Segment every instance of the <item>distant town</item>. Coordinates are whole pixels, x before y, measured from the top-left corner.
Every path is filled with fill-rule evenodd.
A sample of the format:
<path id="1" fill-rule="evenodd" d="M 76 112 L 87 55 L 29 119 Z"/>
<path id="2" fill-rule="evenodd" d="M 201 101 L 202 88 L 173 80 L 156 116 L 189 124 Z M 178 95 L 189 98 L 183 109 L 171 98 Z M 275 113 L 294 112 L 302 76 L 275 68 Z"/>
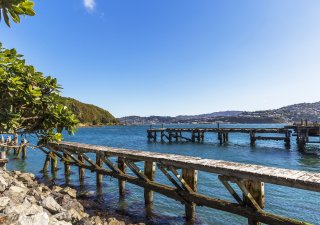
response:
<path id="1" fill-rule="evenodd" d="M 152 116 L 146 117 L 134 116 L 130 116 L 118 118 L 119 122 L 124 125 L 154 124 L 170 123 L 175 124 L 182 124 L 186 123 L 191 124 L 201 124 L 222 122 L 225 123 L 291 123 L 300 121 L 302 119 L 306 119 L 312 122 L 316 122 L 320 121 L 320 101 L 313 103 L 303 103 L 291 105 L 272 110 L 267 110 L 250 112 L 246 111 L 226 111 L 210 113 L 206 114 L 194 115 L 180 115 L 175 117 L 165 116 Z"/>

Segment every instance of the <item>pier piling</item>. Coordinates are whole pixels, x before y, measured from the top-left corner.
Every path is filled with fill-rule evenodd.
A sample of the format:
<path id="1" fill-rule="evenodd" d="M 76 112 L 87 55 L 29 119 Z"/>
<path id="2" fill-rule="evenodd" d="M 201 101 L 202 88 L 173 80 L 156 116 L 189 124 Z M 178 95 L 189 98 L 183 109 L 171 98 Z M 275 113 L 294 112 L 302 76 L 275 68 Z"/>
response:
<path id="1" fill-rule="evenodd" d="M 46 173 L 48 170 L 49 164 L 50 166 L 50 162 L 51 158 L 49 153 L 48 155 L 47 153 L 45 161 L 42 171 L 42 172 Z"/>
<path id="2" fill-rule="evenodd" d="M 145 175 L 150 181 L 154 181 L 156 168 L 156 164 L 154 162 L 150 161 L 145 161 L 144 172 Z M 147 208 L 152 209 L 153 205 L 154 198 L 154 194 L 153 191 L 148 188 L 145 188 L 144 193 L 145 204 Z"/>
<path id="3" fill-rule="evenodd" d="M 96 181 L 97 187 L 101 188 L 102 186 L 102 180 L 103 176 L 98 170 L 96 173 Z M 97 152 L 96 155 L 96 165 L 101 168 L 102 166 L 103 161 L 102 160 L 102 153 Z"/>
<path id="4" fill-rule="evenodd" d="M 119 187 L 119 195 L 120 197 L 124 197 L 125 195 L 125 180 L 120 178 L 118 183 Z M 122 157 L 118 157 L 118 167 L 121 172 L 125 175 L 126 173 L 126 165 L 124 159 Z"/>
<path id="5" fill-rule="evenodd" d="M 264 207 L 264 197 L 265 199 L 264 192 L 264 183 L 262 182 L 248 180 L 243 182 L 244 186 L 245 189 L 241 188 L 244 194 L 243 195 L 245 196 L 243 196 L 245 204 L 257 210 L 262 210 Z M 263 224 L 254 219 L 249 218 L 248 221 L 248 225 L 261 225 Z"/>
<path id="6" fill-rule="evenodd" d="M 78 167 L 79 177 L 79 179 L 81 186 L 84 182 L 85 172 L 85 168 L 84 168 L 81 166 Z M 83 155 L 80 153 L 79 152 L 78 157 L 79 163 L 80 161 L 83 166 L 85 163 Z"/>
<path id="7" fill-rule="evenodd" d="M 197 191 L 197 187 L 198 171 L 193 169 L 194 168 L 183 168 L 182 171 L 182 177 L 185 181 L 188 186 L 190 187 L 192 192 L 196 192 Z M 195 220 L 196 214 L 196 204 L 193 202 L 189 202 L 185 204 L 185 215 L 187 220 Z"/>

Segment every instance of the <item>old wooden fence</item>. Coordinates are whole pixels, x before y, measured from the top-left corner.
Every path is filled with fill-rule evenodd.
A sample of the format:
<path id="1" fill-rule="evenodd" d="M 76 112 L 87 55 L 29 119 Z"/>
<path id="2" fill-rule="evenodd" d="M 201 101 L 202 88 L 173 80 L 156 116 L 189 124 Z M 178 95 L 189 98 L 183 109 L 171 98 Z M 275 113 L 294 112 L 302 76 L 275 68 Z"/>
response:
<path id="1" fill-rule="evenodd" d="M 187 220 L 193 220 L 195 217 L 195 210 L 196 206 L 204 206 L 224 211 L 242 216 L 248 218 L 248 224 L 257 224 L 294 225 L 311 224 L 304 222 L 270 213 L 264 210 L 264 183 L 267 183 L 312 191 L 320 192 L 320 174 L 294 170 L 282 169 L 256 165 L 246 164 L 178 155 L 141 151 L 130 150 L 70 142 L 62 142 L 58 143 L 51 143 L 45 148 L 41 148 L 47 155 L 43 170 L 47 171 L 51 161 L 51 167 L 52 171 L 56 171 L 58 157 L 64 164 L 66 177 L 70 175 L 70 166 L 75 166 L 79 167 L 79 178 L 82 182 L 84 178 L 84 170 L 87 169 L 96 173 L 97 186 L 101 186 L 103 174 L 119 179 L 119 192 L 120 196 L 124 196 L 125 190 L 125 181 L 144 188 L 144 193 L 145 203 L 148 207 L 154 203 L 153 192 L 157 192 L 180 202 L 185 205 L 185 215 Z M 198 171 L 202 171 L 218 175 L 219 179 L 228 192 L 233 196 L 234 201 L 232 202 L 212 197 L 205 194 L 201 194 L 197 192 Z M 156 172 L 156 168 L 170 181 L 171 185 L 166 185 L 155 180 Z M 135 163 L 144 162 L 144 168 L 142 169 Z M 236 184 L 241 191 L 240 196 L 234 188 Z M 86 153 L 93 153 L 96 155 L 95 160 L 90 158 L 90 154 Z M 127 168 L 131 169 L 132 173 L 126 173 Z M 111 160 L 110 157 L 116 157 L 118 161 Z"/>

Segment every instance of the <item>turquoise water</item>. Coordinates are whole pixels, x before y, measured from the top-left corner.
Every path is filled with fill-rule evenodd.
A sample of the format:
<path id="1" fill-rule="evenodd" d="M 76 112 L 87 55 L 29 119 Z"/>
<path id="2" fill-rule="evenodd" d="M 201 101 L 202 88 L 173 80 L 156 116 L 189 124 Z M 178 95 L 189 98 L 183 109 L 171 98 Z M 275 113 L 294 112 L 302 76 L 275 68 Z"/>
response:
<path id="1" fill-rule="evenodd" d="M 229 144 L 218 145 L 217 134 L 209 134 L 205 136 L 205 143 L 148 143 L 146 131 L 150 126 L 112 126 L 106 127 L 80 128 L 76 135 L 64 138 L 68 141 L 71 141 L 148 151 L 195 156 L 206 158 L 256 164 L 316 172 L 320 172 L 320 151 L 316 145 L 308 145 L 304 151 L 298 150 L 295 144 L 295 137 L 291 141 L 291 148 L 287 149 L 282 141 L 258 141 L 254 147 L 249 145 L 249 134 L 229 134 Z M 110 213 L 129 222 L 145 222 L 149 224 L 184 224 L 184 207 L 180 203 L 156 193 L 152 218 L 147 219 L 144 207 L 143 192 L 142 188 L 127 183 L 127 191 L 125 200 L 119 200 L 117 180 L 109 177 L 104 177 L 102 195 L 89 197 L 89 200 L 96 200 L 88 207 L 99 213 Z M 265 207 L 267 211 L 320 225 L 320 193 L 266 184 L 265 189 Z M 246 224 L 246 219 L 235 215 L 204 207 L 197 207 L 197 219 L 196 224 L 226 224 L 231 225 Z M 29 150 L 27 161 L 11 158 L 8 169 L 16 169 L 35 173 L 39 179 L 47 181 L 51 177 L 43 176 L 40 172 L 44 162 L 44 154 L 38 150 Z M 227 200 L 233 201 L 230 195 L 214 175 L 203 172 L 199 172 L 198 191 L 205 194 Z M 70 184 L 80 190 L 88 190 L 95 191 L 95 174 L 86 170 L 85 186 L 79 186 L 77 168 L 73 168 Z M 283 125 L 223 125 L 220 127 L 279 127 Z M 58 175 L 54 182 L 61 185 L 65 183 L 63 169 L 58 171 Z M 161 174 L 157 173 L 157 180 L 166 180 Z M 186 125 L 173 125 L 169 127 L 189 127 Z M 198 125 L 200 127 L 212 127 L 215 125 Z M 197 125 L 188 125 L 193 128 Z M 60 163 L 60 168 L 64 167 Z"/>

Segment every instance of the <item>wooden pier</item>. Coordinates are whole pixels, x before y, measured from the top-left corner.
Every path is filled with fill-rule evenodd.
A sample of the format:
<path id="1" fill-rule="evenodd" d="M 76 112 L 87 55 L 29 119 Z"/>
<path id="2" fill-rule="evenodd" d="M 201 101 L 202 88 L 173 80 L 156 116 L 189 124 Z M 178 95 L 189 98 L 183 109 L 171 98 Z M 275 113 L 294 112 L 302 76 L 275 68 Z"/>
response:
<path id="1" fill-rule="evenodd" d="M 311 224 L 306 222 L 273 214 L 264 210 L 264 203 L 265 199 L 264 190 L 265 183 L 307 190 L 316 192 L 320 192 L 320 173 L 314 173 L 302 171 L 231 162 L 179 155 L 140 151 L 69 142 L 62 142 L 58 143 L 51 143 L 45 148 L 40 148 L 47 156 L 43 169 L 47 172 L 50 162 L 52 172 L 56 172 L 58 159 L 64 164 L 66 180 L 70 174 L 70 166 L 77 166 L 79 169 L 79 178 L 80 182 L 84 180 L 85 169 L 96 173 L 97 188 L 101 188 L 103 176 L 108 176 L 113 177 L 119 180 L 119 194 L 122 199 L 125 195 L 125 183 L 128 182 L 144 188 L 144 200 L 146 208 L 151 209 L 155 200 L 153 193 L 157 192 L 175 200 L 185 205 L 185 216 L 188 221 L 193 221 L 196 216 L 196 207 L 199 206 L 207 207 L 228 212 L 248 218 L 248 224 L 253 225 L 263 224 L 286 225 L 302 225 Z M 215 180 L 213 175 L 213 182 L 221 182 L 226 190 L 234 198 L 234 202 L 211 197 L 209 193 L 201 193 L 197 192 L 198 174 L 204 172 L 219 176 L 219 181 Z M 169 181 L 170 185 L 155 178 L 160 174 Z M 235 184 L 241 190 L 239 195 L 234 188 Z M 94 159 L 89 157 L 94 155 Z M 126 170 L 131 170 L 130 174 Z M 317 206 L 314 210 L 319 210 Z"/>
<path id="2" fill-rule="evenodd" d="M 307 120 L 303 121 L 303 119 L 300 124 L 288 125 L 290 126 L 285 126 L 286 129 L 292 129 L 294 132 L 294 134 L 292 135 L 296 136 L 296 141 L 298 145 L 303 147 L 304 146 L 308 143 L 315 143 L 320 144 L 320 125 L 319 123 L 308 123 L 308 121 Z M 311 140 L 310 141 L 311 137 L 318 137 L 319 139 L 317 140 Z"/>
<path id="3" fill-rule="evenodd" d="M 284 128 L 159 128 L 155 129 L 148 129 L 147 132 L 148 142 L 153 141 L 155 142 L 159 139 L 157 138 L 159 135 L 161 143 L 166 141 L 170 142 L 177 141 L 204 142 L 206 132 L 207 133 L 217 133 L 217 139 L 220 144 L 227 143 L 229 140 L 229 133 L 245 133 L 249 134 L 250 143 L 254 145 L 257 140 L 270 141 L 268 140 L 280 141 L 284 141 L 285 145 L 288 146 L 290 145 L 291 130 Z M 282 134 L 282 136 L 260 136 L 260 134 Z"/>

